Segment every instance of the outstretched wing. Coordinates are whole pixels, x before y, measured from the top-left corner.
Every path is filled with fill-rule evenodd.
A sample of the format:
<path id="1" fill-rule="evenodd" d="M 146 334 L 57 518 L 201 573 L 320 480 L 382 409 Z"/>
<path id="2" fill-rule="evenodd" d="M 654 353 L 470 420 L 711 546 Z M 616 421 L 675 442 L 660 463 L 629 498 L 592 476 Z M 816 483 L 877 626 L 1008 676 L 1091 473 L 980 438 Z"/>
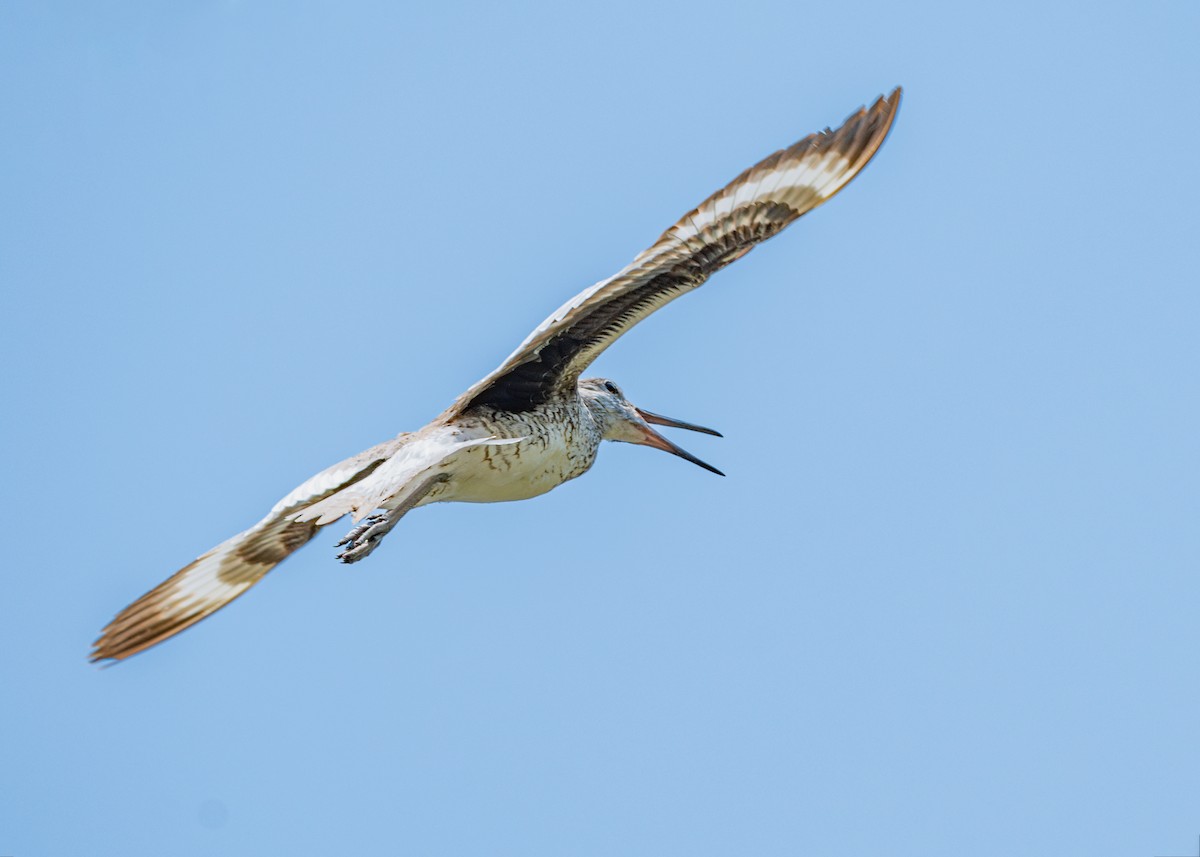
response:
<path id="1" fill-rule="evenodd" d="M 424 498 L 424 494 L 413 501 L 414 494 L 429 491 L 433 484 L 427 479 L 452 460 L 457 453 L 478 446 L 506 445 L 518 442 L 521 438 L 507 438 L 475 434 L 444 425 L 434 424 L 412 435 L 402 448 L 374 472 L 352 485 L 290 514 L 297 523 L 315 522 L 319 527 L 350 514 L 357 523 L 375 509 L 396 510 Z"/>
<path id="2" fill-rule="evenodd" d="M 258 582 L 264 575 L 314 536 L 320 525 L 314 521 L 294 521 L 295 513 L 365 478 L 404 445 L 405 434 L 367 450 L 312 477 L 281 500 L 261 522 L 208 551 L 119 613 L 103 630 L 90 655 L 91 660 L 121 660 L 169 638 L 215 612 Z"/>
<path id="3" fill-rule="evenodd" d="M 738 258 L 838 192 L 870 161 L 889 131 L 900 103 L 900 88 L 850 116 L 838 130 L 814 134 L 754 165 L 681 219 L 622 271 L 582 292 L 544 321 L 499 368 L 464 393 L 443 416 L 445 420 L 479 405 L 517 412 L 531 410 L 558 394 L 571 392 L 585 368 L 620 336 L 657 309 L 704 283 L 711 274 Z"/>

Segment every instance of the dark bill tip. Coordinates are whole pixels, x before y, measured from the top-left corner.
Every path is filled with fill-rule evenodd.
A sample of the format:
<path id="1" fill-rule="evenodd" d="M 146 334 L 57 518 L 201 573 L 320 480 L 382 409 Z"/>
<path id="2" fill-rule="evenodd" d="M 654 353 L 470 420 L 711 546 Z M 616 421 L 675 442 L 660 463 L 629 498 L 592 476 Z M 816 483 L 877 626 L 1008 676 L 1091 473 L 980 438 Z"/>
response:
<path id="1" fill-rule="evenodd" d="M 715 474 L 721 476 L 726 476 L 723 472 L 693 455 L 656 432 L 646 426 L 641 426 L 644 439 L 639 443 L 671 453 Z"/>

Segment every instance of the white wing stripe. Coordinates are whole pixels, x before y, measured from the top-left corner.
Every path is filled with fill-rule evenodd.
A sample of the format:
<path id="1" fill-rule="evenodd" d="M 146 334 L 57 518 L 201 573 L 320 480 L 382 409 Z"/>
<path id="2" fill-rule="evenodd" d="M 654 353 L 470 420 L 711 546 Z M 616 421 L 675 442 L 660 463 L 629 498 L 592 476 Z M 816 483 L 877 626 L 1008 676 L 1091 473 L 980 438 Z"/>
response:
<path id="1" fill-rule="evenodd" d="M 900 103 L 898 90 L 853 114 L 837 129 L 814 134 L 764 159 L 685 215 L 621 272 L 581 292 L 544 320 L 498 368 L 462 394 L 439 419 L 448 420 L 479 404 L 523 411 L 547 400 L 559 386 L 571 383 L 588 364 L 622 334 L 659 307 L 703 282 L 709 274 L 736 259 L 836 193 L 869 162 L 887 135 Z M 632 294 L 670 272 L 675 274 L 660 281 L 662 295 Z M 697 279 L 686 288 L 681 281 L 689 276 Z M 553 341 L 555 348 L 544 350 Z"/>

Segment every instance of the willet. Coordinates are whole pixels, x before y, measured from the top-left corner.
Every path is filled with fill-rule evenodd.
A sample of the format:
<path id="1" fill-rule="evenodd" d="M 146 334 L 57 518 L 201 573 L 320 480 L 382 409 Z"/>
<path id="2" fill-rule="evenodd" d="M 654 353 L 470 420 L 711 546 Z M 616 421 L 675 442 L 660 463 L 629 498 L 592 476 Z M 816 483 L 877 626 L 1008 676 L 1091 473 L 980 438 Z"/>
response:
<path id="1" fill-rule="evenodd" d="M 870 161 L 886 136 L 899 107 L 900 89 L 851 115 L 840 128 L 813 134 L 754 165 L 683 217 L 627 267 L 571 299 L 535 329 L 502 365 L 459 397 L 447 410 L 419 431 L 402 434 L 322 471 L 281 499 L 261 521 L 210 550 L 123 610 L 103 631 L 91 654 L 92 660 L 123 659 L 175 635 L 232 601 L 314 536 L 318 529 L 351 514 L 356 525 L 339 544 L 342 562 L 355 562 L 369 555 L 408 510 L 433 502 L 496 502 L 532 498 L 588 471 L 603 440 L 642 444 L 672 453 L 715 473 L 721 473 L 653 430 L 652 424 L 718 434 L 710 429 L 661 416 L 632 405 L 613 381 L 597 378 L 579 380 L 585 369 L 620 336 L 657 309 L 704 283 L 714 273 L 836 194 Z"/>

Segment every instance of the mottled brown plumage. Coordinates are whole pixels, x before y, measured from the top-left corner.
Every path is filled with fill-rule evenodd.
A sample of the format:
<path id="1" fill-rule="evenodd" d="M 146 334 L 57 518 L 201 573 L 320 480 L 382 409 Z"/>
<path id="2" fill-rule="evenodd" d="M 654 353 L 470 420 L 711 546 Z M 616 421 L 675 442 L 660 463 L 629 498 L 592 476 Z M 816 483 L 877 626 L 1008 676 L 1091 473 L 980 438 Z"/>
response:
<path id="1" fill-rule="evenodd" d="M 262 521 L 206 553 L 121 612 L 103 631 L 91 659 L 124 659 L 183 630 L 233 600 L 327 524 L 351 514 L 357 524 L 343 541 L 342 561 L 355 562 L 367 556 L 407 511 L 433 501 L 494 502 L 534 497 L 588 471 L 603 440 L 637 443 L 668 451 L 718 473 L 650 428 L 651 423 L 717 433 L 635 408 L 610 380 L 579 378 L 590 363 L 626 331 L 660 307 L 702 284 L 713 274 L 833 196 L 863 168 L 883 142 L 897 113 L 901 90 L 850 116 L 840 128 L 812 135 L 754 165 L 677 222 L 622 271 L 582 292 L 544 321 L 499 368 L 466 391 L 450 408 L 421 430 L 387 441 L 314 476 L 280 501 Z"/>

